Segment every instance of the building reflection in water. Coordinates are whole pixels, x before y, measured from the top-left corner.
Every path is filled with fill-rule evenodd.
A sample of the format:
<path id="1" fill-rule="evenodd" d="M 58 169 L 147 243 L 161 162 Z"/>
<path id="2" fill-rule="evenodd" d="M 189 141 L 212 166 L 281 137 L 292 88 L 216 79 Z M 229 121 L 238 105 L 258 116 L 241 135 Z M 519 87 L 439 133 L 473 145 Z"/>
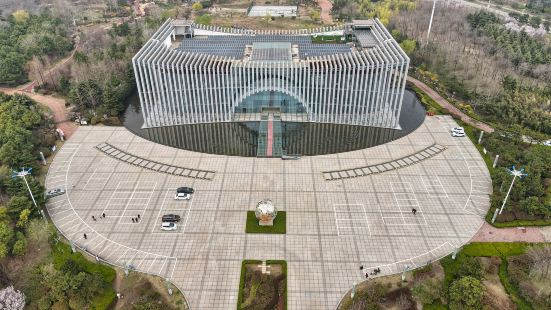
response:
<path id="1" fill-rule="evenodd" d="M 372 147 L 394 140 L 406 135 L 418 127 L 424 120 L 425 112 L 415 95 L 406 91 L 400 120 L 401 130 L 374 127 L 320 123 L 298 122 L 281 122 L 282 134 L 281 138 L 283 152 L 289 155 L 302 155 L 306 156 L 338 153 Z M 182 125 L 152 128 L 141 128 L 143 121 L 139 109 L 139 105 L 132 101 L 125 115 L 125 126 L 136 134 L 146 139 L 162 144 L 182 149 L 204 153 L 252 157 L 257 156 L 257 149 L 259 133 L 259 122 L 232 122 Z M 134 102 L 138 98 L 133 98 Z"/>

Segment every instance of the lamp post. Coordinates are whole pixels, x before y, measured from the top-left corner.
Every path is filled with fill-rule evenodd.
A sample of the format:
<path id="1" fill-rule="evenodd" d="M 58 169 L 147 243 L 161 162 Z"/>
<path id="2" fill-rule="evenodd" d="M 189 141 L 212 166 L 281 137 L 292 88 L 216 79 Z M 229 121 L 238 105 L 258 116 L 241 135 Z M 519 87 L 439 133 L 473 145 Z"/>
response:
<path id="1" fill-rule="evenodd" d="M 432 25 L 434 13 L 435 10 L 436 0 L 433 0 L 433 5 L 430 19 L 429 24 L 427 35 L 427 45 L 429 40 L 430 34 L 430 33 Z"/>
<path id="2" fill-rule="evenodd" d="M 513 186 L 515 181 L 517 177 L 522 178 L 528 175 L 529 174 L 524 173 L 524 169 L 516 170 L 515 166 L 513 165 L 511 169 L 507 169 L 507 170 L 513 177 L 512 181 L 504 200 L 499 212 L 499 214 L 501 214 L 503 210 L 505 205 Z"/>
<path id="3" fill-rule="evenodd" d="M 29 185 L 26 179 L 26 175 L 31 174 L 32 170 L 32 168 L 25 169 L 23 166 L 21 169 L 21 171 L 13 171 L 12 178 L 16 178 L 19 177 L 23 178 L 24 181 L 27 187 L 29 193 L 34 204 L 36 208 L 40 211 L 34 197 Z M 41 213 L 43 212 L 40 212 L 42 215 L 44 218 L 44 214 Z"/>

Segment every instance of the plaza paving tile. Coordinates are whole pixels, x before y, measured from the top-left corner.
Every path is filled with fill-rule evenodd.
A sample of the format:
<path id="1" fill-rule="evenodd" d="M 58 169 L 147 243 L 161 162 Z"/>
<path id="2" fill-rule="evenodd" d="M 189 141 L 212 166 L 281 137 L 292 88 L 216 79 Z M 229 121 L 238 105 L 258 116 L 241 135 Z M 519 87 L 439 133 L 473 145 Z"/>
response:
<path id="1" fill-rule="evenodd" d="M 468 138 L 450 138 L 449 130 L 457 125 L 449 116 L 428 117 L 417 130 L 398 140 L 372 148 L 339 154 L 305 157 L 295 161 L 265 158 L 246 158 L 204 154 L 175 149 L 145 140 L 120 127 L 80 127 L 57 153 L 46 178 L 46 188 L 65 187 L 68 194 L 49 199 L 46 207 L 54 223 L 66 238 L 91 254 L 112 264 L 158 275 L 171 281 L 184 293 L 192 309 L 230 309 L 236 306 L 241 260 L 246 259 L 285 259 L 288 263 L 288 309 L 334 309 L 352 284 L 365 279 L 358 267 L 362 264 L 367 270 L 379 267 L 383 275 L 402 272 L 405 268 L 416 268 L 450 253 L 470 240 L 484 222 L 483 218 L 489 207 L 490 177 L 482 158 Z M 257 202 L 266 198 L 271 199 L 279 209 L 287 212 L 287 235 L 244 234 L 246 210 L 253 210 Z M 108 143 L 134 156 L 173 166 L 215 171 L 213 180 L 202 180 L 153 171 L 115 159 L 94 148 L 101 143 Z M 323 171 L 352 169 L 380 164 L 416 153 L 434 144 L 444 145 L 447 149 L 425 160 L 405 160 L 409 166 L 378 173 L 331 181 L 324 179 Z M 175 213 L 183 217 L 176 231 L 160 232 L 160 217 L 167 213 Z M 173 200 L 174 189 L 180 186 L 191 186 L 197 190 L 190 201 Z M 411 211 L 412 206 L 418 210 L 415 216 Z"/>

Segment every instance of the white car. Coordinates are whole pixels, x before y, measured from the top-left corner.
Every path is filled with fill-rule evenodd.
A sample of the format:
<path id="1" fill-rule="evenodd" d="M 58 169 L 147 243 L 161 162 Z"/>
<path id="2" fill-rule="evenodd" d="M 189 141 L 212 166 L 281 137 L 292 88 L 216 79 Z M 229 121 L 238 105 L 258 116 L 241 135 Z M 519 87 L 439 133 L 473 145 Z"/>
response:
<path id="1" fill-rule="evenodd" d="M 451 129 L 451 132 L 454 133 L 454 132 L 459 133 L 464 133 L 464 128 L 462 127 L 455 127 Z"/>
<path id="2" fill-rule="evenodd" d="M 450 134 L 454 137 L 464 137 L 465 135 L 465 133 L 463 132 L 453 132 Z"/>
<path id="3" fill-rule="evenodd" d="M 183 193 L 176 193 L 176 195 L 174 197 L 175 200 L 189 200 L 191 198 L 191 194 Z"/>
<path id="4" fill-rule="evenodd" d="M 177 229 L 177 224 L 170 222 L 163 222 L 161 226 L 161 230 L 166 231 L 173 231 Z"/>
<path id="5" fill-rule="evenodd" d="M 551 146 L 551 140 L 548 140 L 544 142 L 543 145 L 546 146 Z"/>

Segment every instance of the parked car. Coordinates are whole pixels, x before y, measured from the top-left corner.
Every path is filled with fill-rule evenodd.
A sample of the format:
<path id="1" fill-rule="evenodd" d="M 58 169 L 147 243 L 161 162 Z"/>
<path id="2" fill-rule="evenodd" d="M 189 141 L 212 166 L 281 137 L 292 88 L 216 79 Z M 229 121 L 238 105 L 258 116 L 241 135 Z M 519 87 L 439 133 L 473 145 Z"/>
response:
<path id="1" fill-rule="evenodd" d="M 171 222 L 163 222 L 161 226 L 161 230 L 166 231 L 172 231 L 177 229 L 177 225 L 175 223 Z"/>
<path id="2" fill-rule="evenodd" d="M 451 129 L 452 134 L 453 132 L 460 133 L 464 133 L 464 128 L 462 127 L 455 127 Z"/>
<path id="3" fill-rule="evenodd" d="M 56 188 L 47 192 L 46 195 L 47 198 L 50 198 L 61 195 L 65 193 L 65 189 L 61 188 Z"/>
<path id="4" fill-rule="evenodd" d="M 547 146 L 551 146 L 551 140 L 548 140 L 544 142 L 543 145 Z"/>
<path id="5" fill-rule="evenodd" d="M 182 218 L 178 215 L 174 214 L 166 214 L 162 216 L 162 222 L 179 222 L 181 219 Z"/>
<path id="6" fill-rule="evenodd" d="M 177 189 L 177 193 L 193 194 L 194 193 L 194 189 L 189 187 L 180 187 L 178 188 Z"/>
<path id="7" fill-rule="evenodd" d="M 189 200 L 191 197 L 191 195 L 186 193 L 177 193 L 174 198 L 176 200 Z"/>
<path id="8" fill-rule="evenodd" d="M 452 132 L 451 136 L 452 135 L 454 137 L 464 137 L 465 135 L 465 133 L 463 132 Z"/>

